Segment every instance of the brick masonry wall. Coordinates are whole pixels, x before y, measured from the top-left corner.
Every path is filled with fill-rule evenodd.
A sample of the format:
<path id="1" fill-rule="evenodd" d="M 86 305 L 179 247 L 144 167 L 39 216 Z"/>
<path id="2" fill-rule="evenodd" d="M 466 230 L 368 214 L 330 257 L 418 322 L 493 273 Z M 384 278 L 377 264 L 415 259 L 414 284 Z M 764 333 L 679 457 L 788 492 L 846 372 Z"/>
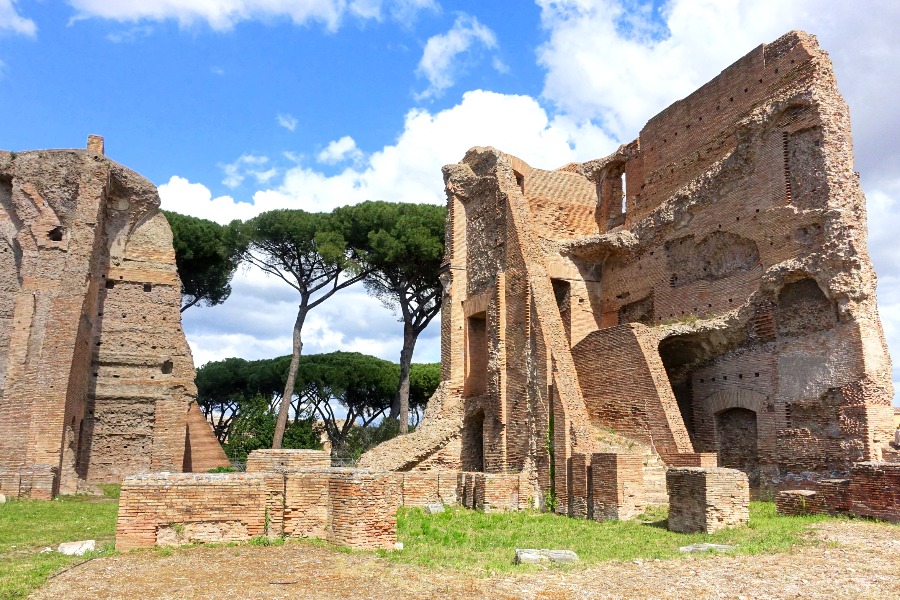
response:
<path id="1" fill-rule="evenodd" d="M 139 175 L 103 157 L 96 142 L 87 151 L 59 150 L 0 154 L 0 223 L 5 223 L 6 251 L 0 257 L 0 467 L 19 469 L 38 464 L 50 464 L 59 472 L 52 491 L 75 493 L 80 481 L 119 482 L 124 474 L 154 470 L 180 471 L 184 468 L 188 407 L 195 396 L 193 363 L 180 324 L 180 285 L 175 267 L 171 232 L 161 212 L 155 186 Z M 218 445 L 211 431 L 199 430 L 190 437 L 196 447 Z"/>
<path id="2" fill-rule="evenodd" d="M 642 456 L 635 454 L 605 453 L 595 453 L 590 458 L 592 472 L 590 494 L 590 518 L 598 521 L 631 519 L 642 513 L 646 505 L 644 490 Z"/>
<path id="3" fill-rule="evenodd" d="M 0 493 L 13 498 L 39 500 L 52 500 L 54 492 L 57 473 L 56 468 L 49 465 L 33 465 L 19 469 L 0 469 Z"/>
<path id="4" fill-rule="evenodd" d="M 893 522 L 900 522 L 900 463 L 878 462 L 869 462 L 856 463 L 850 470 L 850 479 L 837 479 L 817 481 L 811 489 L 781 490 L 776 497 L 776 506 L 778 513 L 790 515 L 826 513 L 831 514 L 849 514 L 862 517 L 882 519 Z"/>
<path id="5" fill-rule="evenodd" d="M 849 509 L 852 514 L 865 517 L 881 519 L 894 522 L 900 522 L 900 463 L 872 462 L 856 463 L 851 469 L 850 480 L 848 493 L 849 499 Z"/>
<path id="6" fill-rule="evenodd" d="M 284 480 L 282 475 L 274 473 L 181 474 L 158 473 L 126 477 L 122 484 L 116 533 L 116 548 L 121 551 L 155 546 L 161 539 L 165 543 L 189 543 L 193 541 L 239 541 L 262 535 L 278 535 L 282 533 Z M 192 540 L 191 534 L 194 530 L 200 536 Z"/>
<path id="7" fill-rule="evenodd" d="M 744 525 L 749 521 L 749 484 L 746 474 L 735 469 L 681 467 L 669 469 L 666 476 L 667 488 L 669 496 L 669 512 L 668 525 L 670 530 L 683 533 L 701 532 L 710 533 L 729 527 Z"/>
<path id="8" fill-rule="evenodd" d="M 320 467 L 331 467 L 330 455 L 327 451 L 300 449 L 261 449 L 252 451 L 248 457 L 246 467 L 246 472 L 259 472 L 274 471 L 279 472 L 301 470 Z"/>
<path id="9" fill-rule="evenodd" d="M 334 543 L 359 549 L 393 549 L 396 539 L 396 512 L 402 502 L 402 480 L 400 474 L 392 473 L 368 473 L 361 471 L 333 474 L 329 482 L 329 501 L 331 525 L 328 540 Z"/>

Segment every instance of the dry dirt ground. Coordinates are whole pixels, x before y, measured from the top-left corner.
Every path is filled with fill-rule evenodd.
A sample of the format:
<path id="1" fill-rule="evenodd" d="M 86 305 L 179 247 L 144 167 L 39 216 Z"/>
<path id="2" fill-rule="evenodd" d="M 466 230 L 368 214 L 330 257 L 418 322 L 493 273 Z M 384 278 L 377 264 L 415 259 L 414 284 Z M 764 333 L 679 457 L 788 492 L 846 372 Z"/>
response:
<path id="1" fill-rule="evenodd" d="M 198 548 L 162 557 L 152 552 L 138 552 L 89 561 L 48 581 L 32 598 L 53 599 L 139 598 L 144 599 L 206 598 L 387 599 L 439 598 L 443 600 L 486 598 L 508 599 L 657 598 L 858 598 L 900 598 L 900 528 L 864 522 L 833 522 L 817 526 L 818 542 L 790 553 L 752 556 L 691 556 L 683 559 L 605 564 L 568 570 L 555 569 L 482 579 L 458 573 L 398 564 L 366 554 L 352 554 L 313 544 L 291 543 L 276 547 L 234 547 Z"/>

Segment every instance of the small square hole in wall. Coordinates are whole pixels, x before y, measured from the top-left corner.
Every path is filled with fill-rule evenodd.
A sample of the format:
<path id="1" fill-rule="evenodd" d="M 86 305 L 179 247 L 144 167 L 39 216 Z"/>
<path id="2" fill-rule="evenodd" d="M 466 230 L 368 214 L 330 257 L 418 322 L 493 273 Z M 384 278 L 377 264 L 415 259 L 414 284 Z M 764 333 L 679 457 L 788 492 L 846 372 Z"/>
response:
<path id="1" fill-rule="evenodd" d="M 171 374 L 173 370 L 173 362 L 170 360 L 165 360 L 161 366 L 161 370 L 162 374 Z"/>
<path id="2" fill-rule="evenodd" d="M 148 283 L 144 283 L 143 286 L 143 291 L 146 292 L 151 292 L 152 290 L 152 284 Z"/>
<path id="3" fill-rule="evenodd" d="M 58 242 L 63 241 L 63 229 L 58 226 L 51 229 L 48 233 L 48 237 L 51 241 Z"/>
<path id="4" fill-rule="evenodd" d="M 115 286 L 115 282 L 116 281 L 107 279 L 105 283 L 106 290 L 107 289 L 113 289 Z"/>

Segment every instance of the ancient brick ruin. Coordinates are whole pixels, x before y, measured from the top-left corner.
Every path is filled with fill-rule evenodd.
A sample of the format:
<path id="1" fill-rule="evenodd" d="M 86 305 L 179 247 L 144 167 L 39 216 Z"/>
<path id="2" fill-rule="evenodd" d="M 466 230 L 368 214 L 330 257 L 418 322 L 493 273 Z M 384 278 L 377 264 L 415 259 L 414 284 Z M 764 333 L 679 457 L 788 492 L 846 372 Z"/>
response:
<path id="1" fill-rule="evenodd" d="M 444 167 L 448 209 L 442 326 L 442 383 L 416 433 L 383 444 L 362 457 L 361 467 L 406 471 L 442 469 L 519 475 L 536 503 L 573 516 L 631 516 L 648 502 L 666 499 L 665 470 L 671 467 L 709 468 L 708 480 L 719 466 L 744 471 L 751 488 L 765 492 L 850 474 L 853 463 L 886 458 L 893 431 L 891 365 L 876 306 L 875 275 L 867 251 L 865 200 L 854 167 L 848 109 L 837 89 L 830 61 L 812 35 L 792 32 L 749 53 L 698 90 L 649 120 L 636 139 L 605 158 L 544 171 L 493 148 L 473 147 L 460 163 Z"/>
<path id="2" fill-rule="evenodd" d="M 444 167 L 448 209 L 442 326 L 442 381 L 418 430 L 366 452 L 357 469 L 330 468 L 327 453 L 311 451 L 257 451 L 249 458 L 247 474 L 152 474 L 126 478 L 122 489 L 117 538 L 119 549 L 198 541 L 244 540 L 260 534 L 316 537 L 357 548 L 391 548 L 396 540 L 396 510 L 403 505 L 455 504 L 486 511 L 542 508 L 575 517 L 599 520 L 634 518 L 650 504 L 669 503 L 672 530 L 710 532 L 747 523 L 751 491 L 778 492 L 777 505 L 782 513 L 833 512 L 900 520 L 898 486 L 898 446 L 890 447 L 895 427 L 890 363 L 875 301 L 875 277 L 866 249 L 865 201 L 853 165 L 848 109 L 838 93 L 829 61 L 812 36 L 794 31 L 750 53 L 694 93 L 652 118 L 636 140 L 606 158 L 544 171 L 492 148 L 472 148 L 461 163 Z"/>
<path id="3" fill-rule="evenodd" d="M 160 211 L 157 190 L 151 182 L 103 156 L 103 139 L 92 135 L 87 150 L 0 152 L 0 414 L 0 491 L 7 495 L 50 499 L 54 493 L 73 493 L 84 483 L 119 482 L 125 474 L 153 471 L 204 470 L 228 462 L 195 402 L 194 370 L 190 351 L 181 329 L 180 290 L 169 226 Z"/>

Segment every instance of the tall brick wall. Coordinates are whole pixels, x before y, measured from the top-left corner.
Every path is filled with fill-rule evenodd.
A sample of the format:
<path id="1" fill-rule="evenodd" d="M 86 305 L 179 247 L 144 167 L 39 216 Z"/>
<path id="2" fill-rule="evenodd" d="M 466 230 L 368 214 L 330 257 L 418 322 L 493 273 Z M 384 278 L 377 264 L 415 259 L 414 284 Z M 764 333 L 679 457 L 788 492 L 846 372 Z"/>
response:
<path id="1" fill-rule="evenodd" d="M 79 481 L 118 481 L 127 473 L 161 469 L 176 471 L 183 469 L 189 404 L 196 394 L 190 352 L 180 327 L 180 289 L 169 227 L 161 213 L 155 187 L 142 177 L 93 151 L 56 150 L 16 153 L 0 152 L 0 219 L 5 251 L 0 253 L 0 375 L 0 469 L 18 471 L 39 464 L 51 465 L 58 474 L 52 491 L 75 492 Z M 197 444 L 216 444 L 211 432 L 198 431 Z"/>

